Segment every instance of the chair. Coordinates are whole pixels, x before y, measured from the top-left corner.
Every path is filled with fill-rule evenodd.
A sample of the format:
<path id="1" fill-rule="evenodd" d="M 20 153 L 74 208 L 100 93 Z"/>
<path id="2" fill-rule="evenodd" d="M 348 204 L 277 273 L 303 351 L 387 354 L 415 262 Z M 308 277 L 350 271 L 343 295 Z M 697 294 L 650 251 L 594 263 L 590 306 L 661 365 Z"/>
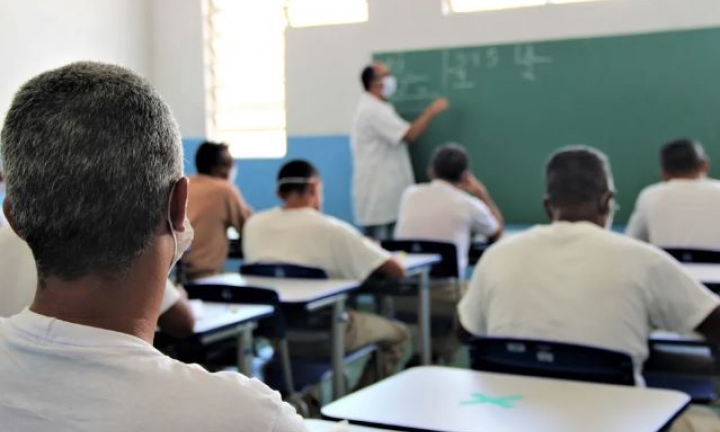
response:
<path id="1" fill-rule="evenodd" d="M 685 248 L 665 248 L 663 249 L 677 260 L 683 263 L 703 263 L 720 264 L 720 250 L 695 249 Z"/>
<path id="2" fill-rule="evenodd" d="M 470 343 L 471 368 L 475 370 L 520 375 L 631 386 L 636 384 L 632 359 L 629 354 L 594 347 L 557 342 L 508 338 L 483 337 L 473 339 Z"/>
<path id="3" fill-rule="evenodd" d="M 430 278 L 435 279 L 452 279 L 459 280 L 461 277 L 456 246 L 452 243 L 435 241 L 419 240 L 386 240 L 381 243 L 382 247 L 387 250 L 393 252 L 401 252 L 421 254 L 433 254 L 440 255 L 441 261 L 431 267 Z"/>
<path id="4" fill-rule="evenodd" d="M 287 327 L 284 315 L 281 310 L 281 304 L 278 293 L 271 289 L 255 287 L 238 287 L 225 285 L 207 284 L 189 284 L 184 287 L 190 299 L 199 299 L 207 302 L 257 304 L 273 306 L 275 308 L 273 328 L 268 330 L 278 342 L 283 373 L 283 380 L 282 385 L 287 395 L 294 395 L 296 390 L 290 362 L 289 346 L 287 340 Z"/>
<path id="5" fill-rule="evenodd" d="M 240 268 L 240 273 L 247 276 L 306 279 L 328 279 L 327 271 L 317 268 L 285 263 L 274 262 L 276 263 L 261 263 L 243 264 Z M 327 378 L 332 371 L 332 365 L 330 359 L 306 359 L 294 357 L 290 367 L 290 372 L 295 379 L 296 388 L 301 389 L 319 382 Z M 305 331 L 315 332 L 319 329 L 308 325 L 307 313 L 302 313 L 299 317 L 296 311 L 288 310 L 286 315 L 293 327 L 300 328 Z M 354 351 L 345 355 L 344 362 L 350 363 L 370 355 L 377 350 L 376 346 L 371 344 Z M 286 367 L 278 368 L 276 363 L 270 362 L 266 370 L 267 377 L 269 386 L 278 380 L 278 374 L 284 375 L 287 371 Z M 324 329 L 331 324 L 326 320 L 321 324 Z"/>

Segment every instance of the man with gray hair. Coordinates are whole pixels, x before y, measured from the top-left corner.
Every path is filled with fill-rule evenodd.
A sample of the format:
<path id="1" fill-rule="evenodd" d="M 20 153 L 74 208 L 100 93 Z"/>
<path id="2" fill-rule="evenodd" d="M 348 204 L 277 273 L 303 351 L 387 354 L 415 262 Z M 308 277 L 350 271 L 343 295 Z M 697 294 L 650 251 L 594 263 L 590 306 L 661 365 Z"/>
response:
<path id="1" fill-rule="evenodd" d="M 675 260 L 658 248 L 606 230 L 614 212 L 612 175 L 606 155 L 588 147 L 567 147 L 553 154 L 546 165 L 546 184 L 545 209 L 553 224 L 536 227 L 494 245 L 484 254 L 476 268 L 468 291 L 457 307 L 461 336 L 491 336 L 541 339 L 596 346 L 631 354 L 635 366 L 637 383 L 642 383 L 641 368 L 648 355 L 648 339 L 651 331 L 660 329 L 681 333 L 696 331 L 715 341 L 720 341 L 720 299 L 690 277 Z"/>
<path id="2" fill-rule="evenodd" d="M 186 431 L 229 431 L 236 430 L 281 431 L 305 430 L 295 411 L 262 383 L 237 374 L 210 374 L 199 367 L 182 364 L 162 355 L 151 346 L 168 272 L 192 240 L 191 227 L 186 223 L 187 179 L 183 174 L 179 133 L 169 108 L 147 82 L 124 68 L 85 61 L 46 72 L 30 80 L 17 92 L 5 120 L 1 138 L 7 186 L 4 211 L 13 230 L 26 241 L 35 256 L 39 285 L 30 309 L 0 322 L 0 415 L 5 430 L 124 431 L 135 429 Z"/>

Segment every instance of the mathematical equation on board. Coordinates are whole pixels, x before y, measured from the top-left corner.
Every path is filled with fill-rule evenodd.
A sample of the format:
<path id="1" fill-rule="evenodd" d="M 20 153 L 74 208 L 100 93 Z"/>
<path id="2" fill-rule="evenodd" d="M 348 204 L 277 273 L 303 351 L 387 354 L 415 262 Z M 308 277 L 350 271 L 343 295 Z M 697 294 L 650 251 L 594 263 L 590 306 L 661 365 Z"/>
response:
<path id="1" fill-rule="evenodd" d="M 441 87 L 438 91 L 429 76 L 418 71 L 411 70 L 404 54 L 395 54 L 382 59 L 398 79 L 399 86 L 393 101 L 398 102 L 427 101 L 433 99 L 448 90 L 462 90 L 475 88 L 481 80 L 483 71 L 491 71 L 507 63 L 511 64 L 517 71 L 518 76 L 522 81 L 534 82 L 538 80 L 542 73 L 543 66 L 552 63 L 553 59 L 546 55 L 542 55 L 536 47 L 530 44 L 513 46 L 511 56 L 506 50 L 495 47 L 456 50 L 450 49 L 442 51 Z"/>

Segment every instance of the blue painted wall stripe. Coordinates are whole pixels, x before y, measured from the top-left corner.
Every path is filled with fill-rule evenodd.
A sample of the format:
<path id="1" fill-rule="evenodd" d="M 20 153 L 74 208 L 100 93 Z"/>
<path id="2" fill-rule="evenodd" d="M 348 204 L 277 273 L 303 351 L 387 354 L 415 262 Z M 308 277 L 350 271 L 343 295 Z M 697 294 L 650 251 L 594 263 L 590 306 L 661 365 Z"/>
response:
<path id="1" fill-rule="evenodd" d="M 278 170 L 286 162 L 292 159 L 305 159 L 313 163 L 320 172 L 324 182 L 324 212 L 348 222 L 353 222 L 351 196 L 351 159 L 349 143 L 349 136 L 288 137 L 288 153 L 283 159 L 259 159 L 237 160 L 238 177 L 236 181 L 249 204 L 256 210 L 263 210 L 277 206 L 279 202 L 275 194 L 275 183 Z M 203 138 L 188 138 L 183 140 L 185 155 L 185 169 L 188 174 L 195 174 L 194 155 Z"/>

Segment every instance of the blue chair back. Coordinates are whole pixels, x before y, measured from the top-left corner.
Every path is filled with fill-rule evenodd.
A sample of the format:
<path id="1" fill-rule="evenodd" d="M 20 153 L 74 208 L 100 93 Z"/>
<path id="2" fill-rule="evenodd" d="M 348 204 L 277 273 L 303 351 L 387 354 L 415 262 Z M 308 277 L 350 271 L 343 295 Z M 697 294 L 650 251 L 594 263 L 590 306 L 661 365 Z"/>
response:
<path id="1" fill-rule="evenodd" d="M 664 250 L 677 260 L 683 263 L 720 263 L 720 250 L 693 249 L 687 248 L 665 248 Z"/>
<path id="2" fill-rule="evenodd" d="M 401 252 L 421 254 L 436 254 L 441 256 L 441 261 L 433 266 L 431 270 L 430 277 L 435 279 L 460 278 L 460 272 L 458 260 L 457 249 L 453 243 L 422 240 L 386 240 L 381 243 L 382 247 L 387 250 L 393 252 Z"/>
<path id="3" fill-rule="evenodd" d="M 486 337 L 473 339 L 470 344 L 471 367 L 475 370 L 520 375 L 631 386 L 635 384 L 634 370 L 632 359 L 629 354 L 594 347 L 549 341 Z"/>
<path id="4" fill-rule="evenodd" d="M 268 277 L 281 278 L 310 279 L 327 279 L 328 275 L 324 270 L 317 268 L 291 264 L 285 263 L 255 263 L 251 264 L 243 264 L 240 268 L 240 273 L 249 276 Z"/>

